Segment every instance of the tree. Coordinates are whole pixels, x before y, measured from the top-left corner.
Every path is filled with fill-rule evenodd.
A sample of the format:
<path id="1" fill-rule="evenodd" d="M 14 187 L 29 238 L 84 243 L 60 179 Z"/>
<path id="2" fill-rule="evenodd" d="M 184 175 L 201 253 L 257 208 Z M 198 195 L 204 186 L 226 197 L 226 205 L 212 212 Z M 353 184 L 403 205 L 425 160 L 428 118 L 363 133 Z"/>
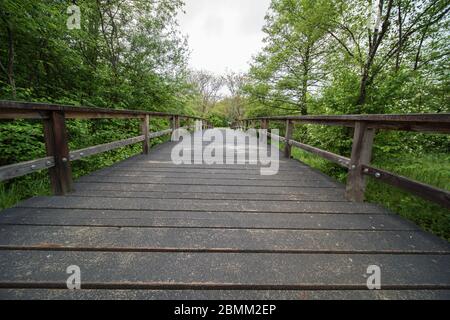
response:
<path id="1" fill-rule="evenodd" d="M 1 98 L 51 101 L 56 102 L 114 107 L 181 111 L 184 107 L 186 96 L 188 92 L 186 67 L 187 55 L 185 39 L 179 34 L 176 17 L 183 4 L 181 0 L 136 1 L 109 0 L 83 1 L 79 3 L 81 11 L 81 29 L 68 30 L 66 23 L 68 18 L 67 7 L 71 2 L 58 1 L 2 0 L 0 4 L 0 76 Z"/>
<path id="2" fill-rule="evenodd" d="M 246 78 L 244 74 L 240 73 L 232 72 L 228 72 L 224 77 L 224 81 L 230 95 L 228 98 L 223 100 L 225 104 L 225 112 L 228 118 L 232 122 L 243 118 L 245 113 L 246 100 L 243 92 L 244 86 L 246 82 Z"/>
<path id="3" fill-rule="evenodd" d="M 192 71 L 189 76 L 190 82 L 196 91 L 198 95 L 199 99 L 198 108 L 202 115 L 206 115 L 211 108 L 217 103 L 221 96 L 221 90 L 224 84 L 223 78 L 215 75 L 210 72 L 206 71 Z"/>
<path id="4" fill-rule="evenodd" d="M 322 69 L 327 46 L 327 34 L 322 25 L 333 15 L 334 7 L 330 1 L 316 0 L 274 0 L 271 4 L 270 10 L 266 18 L 266 24 L 263 30 L 266 34 L 265 45 L 262 52 L 255 58 L 250 71 L 250 85 L 246 88 L 252 97 L 264 103 L 271 101 L 273 107 L 289 111 L 298 112 L 304 115 L 308 113 L 308 97 L 323 81 L 326 76 Z M 299 15 L 305 18 L 299 20 Z"/>
<path id="5" fill-rule="evenodd" d="M 327 26 L 327 32 L 334 38 L 345 54 L 349 56 L 360 69 L 360 79 L 359 90 L 356 102 L 356 113 L 366 111 L 364 107 L 367 100 L 367 88 L 373 84 L 377 76 L 394 60 L 396 72 L 401 68 L 402 57 L 415 47 L 419 57 L 423 45 L 430 33 L 430 29 L 437 25 L 442 23 L 450 9 L 450 2 L 443 0 L 380 0 L 371 2 L 372 6 L 363 0 L 354 0 L 340 2 L 341 11 L 339 16 Z"/>

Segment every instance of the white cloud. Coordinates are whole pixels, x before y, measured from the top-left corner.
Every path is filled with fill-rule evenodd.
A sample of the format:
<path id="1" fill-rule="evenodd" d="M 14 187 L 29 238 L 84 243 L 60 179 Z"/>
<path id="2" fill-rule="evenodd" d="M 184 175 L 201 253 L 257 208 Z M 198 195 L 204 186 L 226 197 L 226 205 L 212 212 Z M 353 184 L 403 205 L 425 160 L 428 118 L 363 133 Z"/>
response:
<path id="1" fill-rule="evenodd" d="M 190 68 L 208 70 L 218 74 L 223 73 L 227 70 L 240 71 L 247 71 L 251 57 L 261 49 L 263 34 L 261 30 L 264 24 L 264 17 L 271 0 L 185 0 L 185 14 L 179 13 L 180 28 L 182 33 L 188 36 L 189 47 L 191 51 Z"/>

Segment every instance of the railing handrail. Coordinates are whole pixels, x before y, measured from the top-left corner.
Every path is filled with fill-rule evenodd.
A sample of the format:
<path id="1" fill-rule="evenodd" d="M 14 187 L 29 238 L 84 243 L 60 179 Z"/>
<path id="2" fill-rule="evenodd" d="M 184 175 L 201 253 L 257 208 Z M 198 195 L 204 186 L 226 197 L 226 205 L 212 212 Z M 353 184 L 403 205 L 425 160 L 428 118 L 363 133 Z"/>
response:
<path id="1" fill-rule="evenodd" d="M 9 119 L 32 118 L 43 119 L 48 118 L 48 112 L 65 112 L 65 118 L 71 119 L 84 118 L 84 119 L 91 118 L 141 118 L 147 115 L 153 117 L 175 117 L 175 116 L 186 119 L 203 120 L 203 118 L 195 116 L 169 113 L 138 110 L 115 109 L 79 106 L 54 104 L 49 103 L 29 102 L 12 101 L 0 100 L 0 119 Z"/>
<path id="2" fill-rule="evenodd" d="M 407 122 L 411 121 L 418 122 L 445 122 L 450 123 L 450 113 L 412 113 L 408 114 L 362 114 L 340 115 L 314 115 L 292 116 L 266 116 L 251 118 L 241 119 L 244 120 L 262 120 L 266 119 L 271 120 L 293 120 L 291 121 L 300 120 L 321 120 L 325 121 L 330 120 L 353 121 L 394 121 Z"/>
<path id="3" fill-rule="evenodd" d="M 238 122 L 244 123 L 244 128 L 248 128 L 250 122 L 258 120 L 261 124 L 261 129 L 269 129 L 269 121 L 284 121 L 286 125 L 286 136 L 282 137 L 266 132 L 269 136 L 285 143 L 284 153 L 286 157 L 291 158 L 291 147 L 294 146 L 333 162 L 349 170 L 346 189 L 346 196 L 349 201 L 363 202 L 366 185 L 365 177 L 369 176 L 422 197 L 450 209 L 450 192 L 380 169 L 370 166 L 374 137 L 377 129 L 398 130 L 450 134 L 450 113 L 436 113 L 434 114 L 406 114 L 368 115 L 334 115 L 312 116 L 279 116 L 244 119 Z M 324 125 L 355 127 L 350 159 L 334 153 L 293 140 L 292 135 L 293 127 L 295 122 Z"/>
<path id="4" fill-rule="evenodd" d="M 313 124 L 332 125 L 339 126 L 354 127 L 356 122 L 366 122 L 369 128 L 395 130 L 444 133 L 450 133 L 450 113 L 417 113 L 413 114 L 373 114 L 351 115 L 316 115 L 294 116 L 271 116 L 241 119 L 240 121 L 284 121 L 301 122 Z"/>

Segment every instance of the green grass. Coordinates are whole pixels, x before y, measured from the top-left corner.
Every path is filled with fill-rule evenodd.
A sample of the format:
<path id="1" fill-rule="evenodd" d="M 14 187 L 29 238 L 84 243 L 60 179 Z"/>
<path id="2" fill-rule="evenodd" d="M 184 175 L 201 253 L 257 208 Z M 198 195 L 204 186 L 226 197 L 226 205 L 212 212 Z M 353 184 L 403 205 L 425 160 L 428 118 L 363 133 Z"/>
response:
<path id="1" fill-rule="evenodd" d="M 450 211 L 440 206 L 422 199 L 381 182 L 369 178 L 366 193 L 366 197 L 367 201 L 379 204 L 387 208 L 393 212 L 413 222 L 423 229 L 432 233 L 446 240 L 450 241 Z M 450 190 L 450 158 L 448 154 L 408 154 L 398 156 L 394 158 L 375 158 L 372 164 L 377 167 L 422 182 L 444 189 Z M 315 155 L 306 152 L 297 148 L 292 148 L 292 155 L 293 157 L 319 170 L 345 184 L 347 174 L 345 169 L 341 168 L 334 164 Z"/>

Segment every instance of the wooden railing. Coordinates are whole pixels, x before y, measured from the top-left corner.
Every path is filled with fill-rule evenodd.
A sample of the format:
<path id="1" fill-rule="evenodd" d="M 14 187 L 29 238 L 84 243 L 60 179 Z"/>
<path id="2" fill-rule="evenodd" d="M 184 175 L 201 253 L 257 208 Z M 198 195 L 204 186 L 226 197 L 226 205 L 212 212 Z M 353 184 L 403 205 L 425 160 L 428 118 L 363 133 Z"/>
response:
<path id="1" fill-rule="evenodd" d="M 327 116 L 307 116 L 265 117 L 241 120 L 240 125 L 247 129 L 252 121 L 260 121 L 260 128 L 269 129 L 269 121 L 282 121 L 286 123 L 285 137 L 275 136 L 285 143 L 284 153 L 286 157 L 291 157 L 291 147 L 294 146 L 324 158 L 348 169 L 346 192 L 347 199 L 356 202 L 363 202 L 366 185 L 366 175 L 407 191 L 450 209 L 450 193 L 444 190 L 371 166 L 372 146 L 376 130 L 382 129 L 387 130 L 397 130 L 444 134 L 450 133 L 450 113 L 441 114 L 419 114 L 397 115 L 349 115 Z M 291 139 L 294 123 L 301 123 L 336 126 L 354 127 L 354 133 L 351 158 L 344 157 Z"/>
<path id="2" fill-rule="evenodd" d="M 72 190 L 72 178 L 71 161 L 77 160 L 94 155 L 126 146 L 142 142 L 144 155 L 149 153 L 150 139 L 169 134 L 174 130 L 180 127 L 180 119 L 204 121 L 204 126 L 209 126 L 207 122 L 197 117 L 156 112 L 78 107 L 49 104 L 21 102 L 0 101 L 0 120 L 25 119 L 42 119 L 44 124 L 44 135 L 47 157 L 0 167 L 0 182 L 44 169 L 49 169 L 50 177 L 53 193 L 57 195 L 63 195 Z M 131 138 L 73 151 L 69 150 L 66 126 L 66 119 L 141 119 L 141 135 Z M 167 118 L 171 119 L 171 128 L 160 132 L 150 132 L 149 117 Z"/>

